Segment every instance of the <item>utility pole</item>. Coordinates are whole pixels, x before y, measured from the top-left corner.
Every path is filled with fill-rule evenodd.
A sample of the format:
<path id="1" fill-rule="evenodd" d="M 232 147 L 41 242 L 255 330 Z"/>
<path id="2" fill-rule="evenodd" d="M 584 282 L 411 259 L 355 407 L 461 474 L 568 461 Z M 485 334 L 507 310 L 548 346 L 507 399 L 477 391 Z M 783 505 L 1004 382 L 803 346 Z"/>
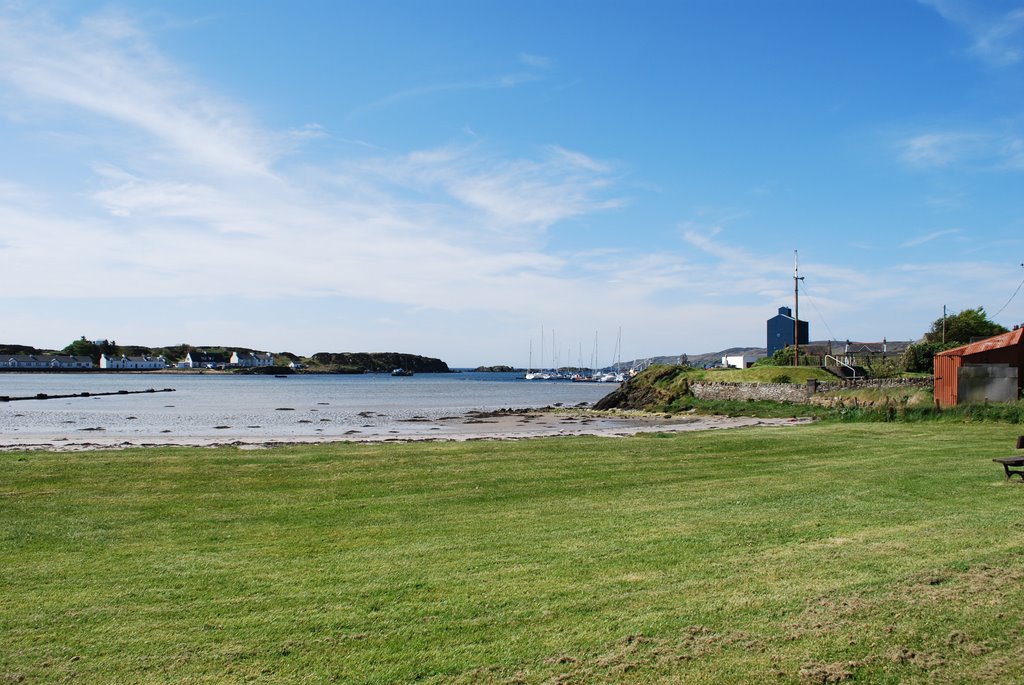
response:
<path id="1" fill-rule="evenodd" d="M 794 249 L 794 343 L 794 366 L 799 366 L 799 308 L 798 289 L 799 281 L 804 280 L 798 273 L 798 252 Z"/>
<path id="2" fill-rule="evenodd" d="M 942 330 L 942 343 L 945 344 L 946 340 L 946 318 L 947 314 L 946 309 L 946 305 L 943 305 Z"/>

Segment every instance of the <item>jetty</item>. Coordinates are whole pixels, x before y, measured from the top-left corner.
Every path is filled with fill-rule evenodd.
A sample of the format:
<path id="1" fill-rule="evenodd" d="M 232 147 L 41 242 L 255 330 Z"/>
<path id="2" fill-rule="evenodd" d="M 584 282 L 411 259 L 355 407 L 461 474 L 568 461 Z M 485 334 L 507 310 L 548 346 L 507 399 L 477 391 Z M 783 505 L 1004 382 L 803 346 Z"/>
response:
<path id="1" fill-rule="evenodd" d="M 161 392 L 175 392 L 174 388 L 155 389 L 152 388 L 143 390 L 122 390 L 107 392 L 85 392 L 69 394 L 61 394 L 55 395 L 44 393 L 39 393 L 33 396 L 13 396 L 0 395 L 0 402 L 5 402 L 29 400 L 39 400 L 81 398 L 118 395 L 139 394 L 149 394 Z"/>

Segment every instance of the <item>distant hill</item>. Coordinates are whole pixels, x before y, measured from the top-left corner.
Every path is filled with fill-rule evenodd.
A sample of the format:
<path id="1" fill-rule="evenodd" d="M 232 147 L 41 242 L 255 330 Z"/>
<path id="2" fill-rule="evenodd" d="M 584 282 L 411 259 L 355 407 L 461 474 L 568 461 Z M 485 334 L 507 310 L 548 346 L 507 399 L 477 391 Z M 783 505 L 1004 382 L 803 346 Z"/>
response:
<path id="1" fill-rule="evenodd" d="M 387 372 L 400 368 L 417 373 L 450 373 L 448 365 L 439 359 L 404 353 L 321 353 L 313 354 L 309 362 L 309 370 L 331 370 L 344 373 Z"/>
<path id="2" fill-rule="evenodd" d="M 24 355 L 43 354 L 44 352 L 40 349 L 29 346 L 9 344 L 0 344 L 0 355 Z"/>
<path id="3" fill-rule="evenodd" d="M 698 367 L 720 365 L 723 356 L 744 355 L 754 356 L 760 358 L 766 356 L 766 349 L 762 347 L 735 347 L 715 352 L 709 352 L 698 354 L 689 354 L 668 356 L 658 356 L 624 362 L 620 365 L 624 368 L 633 368 L 637 366 L 646 366 L 655 364 L 678 365 L 680 358 L 684 355 L 691 366 Z"/>
<path id="4" fill-rule="evenodd" d="M 807 346 L 811 354 L 824 354 L 843 355 L 849 345 L 850 354 L 867 354 L 881 348 L 881 341 L 824 341 L 811 341 Z M 720 365 L 724 356 L 745 355 L 760 358 L 766 356 L 766 347 L 732 347 L 720 351 L 686 355 L 690 365 L 698 368 Z M 645 366 L 649 364 L 665 364 L 674 365 L 679 363 L 680 354 L 672 356 L 659 356 L 622 363 L 623 368 L 631 368 L 641 364 Z M 886 355 L 896 356 L 902 354 L 913 341 L 887 341 L 885 345 Z"/>

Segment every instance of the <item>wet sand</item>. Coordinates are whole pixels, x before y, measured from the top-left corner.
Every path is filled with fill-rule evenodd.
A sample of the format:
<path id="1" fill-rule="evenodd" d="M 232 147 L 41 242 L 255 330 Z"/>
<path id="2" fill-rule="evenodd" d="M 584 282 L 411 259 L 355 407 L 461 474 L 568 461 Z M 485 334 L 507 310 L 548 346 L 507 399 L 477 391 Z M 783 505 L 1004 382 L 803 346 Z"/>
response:
<path id="1" fill-rule="evenodd" d="M 80 432 L 55 435 L 0 435 L 0 451 L 28 450 L 71 451 L 167 446 L 221 447 L 226 446 L 255 449 L 297 444 L 321 444 L 341 442 L 366 443 L 436 441 L 509 440 L 564 436 L 626 437 L 643 433 L 697 431 L 756 426 L 778 426 L 810 423 L 809 419 L 768 419 L 698 415 L 632 414 L 598 412 L 587 410 L 545 410 L 514 409 L 485 412 L 469 412 L 463 415 L 436 419 L 416 418 L 373 427 L 353 428 L 342 435 L 282 436 L 167 435 L 105 435 L 98 430 L 84 437 Z"/>

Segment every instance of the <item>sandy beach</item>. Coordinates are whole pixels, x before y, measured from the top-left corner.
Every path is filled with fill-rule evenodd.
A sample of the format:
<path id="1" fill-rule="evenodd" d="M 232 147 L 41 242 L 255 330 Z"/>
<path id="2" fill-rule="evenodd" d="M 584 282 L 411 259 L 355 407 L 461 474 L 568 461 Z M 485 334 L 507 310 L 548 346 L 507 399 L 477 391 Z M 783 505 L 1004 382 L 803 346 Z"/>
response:
<path id="1" fill-rule="evenodd" d="M 344 436 L 308 436 L 282 435 L 224 436 L 212 431 L 207 435 L 104 435 L 102 430 L 95 430 L 84 436 L 80 430 L 58 434 L 10 435 L 0 436 L 0 451 L 28 450 L 71 451 L 167 446 L 189 446 L 208 447 L 231 446 L 248 449 L 268 448 L 293 444 L 437 441 L 510 440 L 563 436 L 626 437 L 643 433 L 715 430 L 754 426 L 778 426 L 808 423 L 808 419 L 767 419 L 723 416 L 607 413 L 581 409 L 572 410 L 544 408 L 535 410 L 515 409 L 482 412 L 478 411 L 437 419 L 417 418 L 348 430 Z"/>

